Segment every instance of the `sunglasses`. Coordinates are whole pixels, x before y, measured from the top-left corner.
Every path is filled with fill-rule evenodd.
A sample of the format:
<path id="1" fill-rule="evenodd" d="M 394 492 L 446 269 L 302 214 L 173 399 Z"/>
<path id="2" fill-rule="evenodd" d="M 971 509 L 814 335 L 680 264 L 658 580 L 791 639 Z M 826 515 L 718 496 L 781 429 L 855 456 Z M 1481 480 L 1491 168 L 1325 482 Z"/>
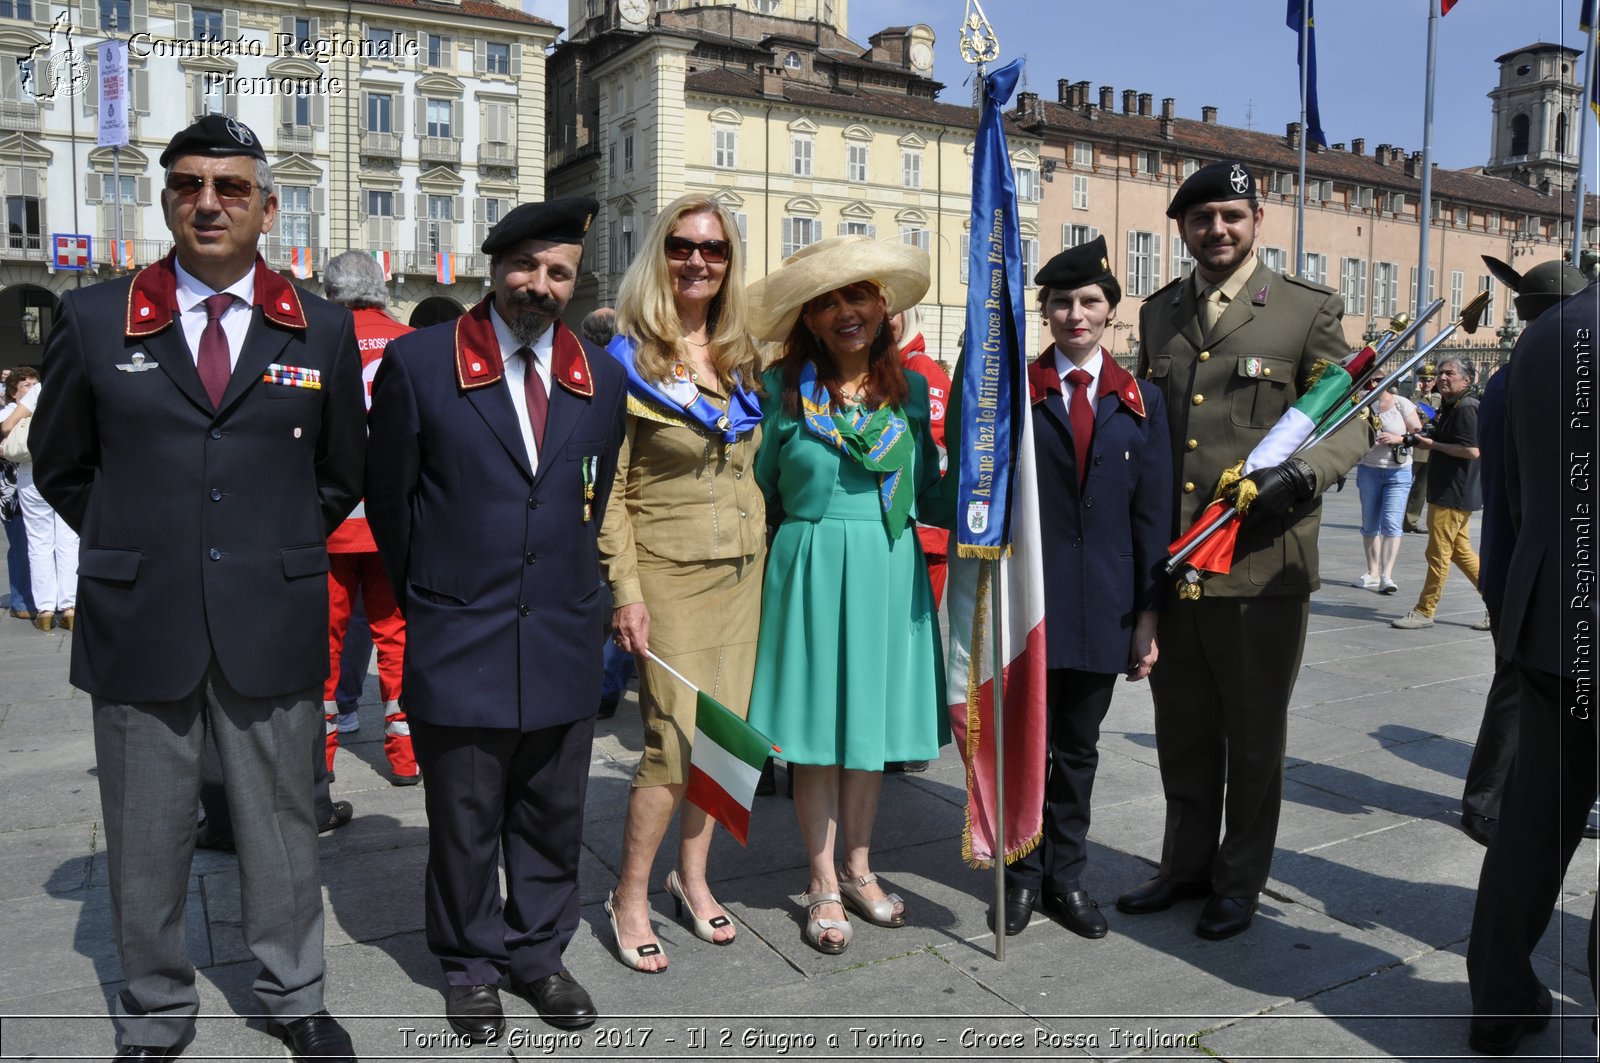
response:
<path id="1" fill-rule="evenodd" d="M 729 256 L 730 246 L 729 241 L 717 239 L 697 242 L 676 236 L 668 236 L 665 242 L 665 254 L 668 259 L 676 261 L 686 261 L 698 250 L 704 262 L 712 264 L 725 262 Z"/>
<path id="2" fill-rule="evenodd" d="M 209 181 L 219 200 L 228 201 L 245 201 L 251 198 L 256 186 L 251 180 L 233 177 L 216 177 Z M 169 174 L 164 185 L 168 191 L 177 196 L 186 199 L 198 198 L 208 181 L 205 177 L 189 174 Z"/>

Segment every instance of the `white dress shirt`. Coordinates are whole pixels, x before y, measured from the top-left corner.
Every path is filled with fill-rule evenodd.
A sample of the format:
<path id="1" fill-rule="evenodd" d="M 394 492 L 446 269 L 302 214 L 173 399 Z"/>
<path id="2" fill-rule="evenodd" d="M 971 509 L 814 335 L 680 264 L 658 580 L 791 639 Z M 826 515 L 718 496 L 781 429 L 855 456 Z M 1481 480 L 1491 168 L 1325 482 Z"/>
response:
<path id="1" fill-rule="evenodd" d="M 198 365 L 200 339 L 208 319 L 203 300 L 218 292 L 196 278 L 175 260 L 174 264 L 177 280 L 177 299 L 181 323 L 191 356 Z M 255 296 L 255 268 L 253 264 L 244 276 L 223 290 L 236 298 L 220 319 L 228 344 L 230 372 L 236 365 L 252 319 Z"/>
<path id="2" fill-rule="evenodd" d="M 1076 366 L 1059 348 L 1055 348 L 1055 368 L 1061 379 L 1063 399 L 1069 408 L 1075 386 L 1067 380 L 1068 373 L 1075 368 L 1080 368 L 1091 375 L 1086 398 L 1092 410 L 1099 395 L 1098 385 L 1105 349 L 1101 347 L 1087 359 L 1084 365 Z"/>
<path id="3" fill-rule="evenodd" d="M 515 336 L 491 302 L 490 317 L 501 351 L 505 379 L 526 447 L 531 471 L 538 473 L 538 448 L 534 440 L 525 393 L 526 360 L 514 354 L 523 345 Z M 553 352 L 554 323 L 531 345 L 534 367 L 544 385 L 547 396 L 553 397 L 551 390 L 551 367 Z"/>

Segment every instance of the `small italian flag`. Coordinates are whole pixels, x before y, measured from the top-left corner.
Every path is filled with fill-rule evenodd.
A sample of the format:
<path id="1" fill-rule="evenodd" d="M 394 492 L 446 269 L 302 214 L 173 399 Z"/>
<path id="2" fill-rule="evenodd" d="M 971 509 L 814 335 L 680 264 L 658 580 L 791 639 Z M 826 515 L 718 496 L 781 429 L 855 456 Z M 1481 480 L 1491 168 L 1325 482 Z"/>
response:
<path id="1" fill-rule="evenodd" d="M 1317 440 L 1317 425 L 1331 423 L 1330 410 L 1354 398 L 1351 373 L 1341 366 L 1328 361 L 1320 361 L 1313 371 L 1310 385 L 1293 407 L 1286 411 L 1243 461 L 1225 472 L 1218 491 L 1219 497 L 1204 509 L 1189 530 L 1169 547 L 1169 554 L 1175 554 L 1184 548 L 1230 506 L 1221 496 L 1221 489 L 1258 469 L 1278 464 Z M 1240 521 L 1230 521 L 1211 535 L 1186 559 L 1197 571 L 1224 574 L 1230 572 Z"/>
<path id="2" fill-rule="evenodd" d="M 1280 463 L 1312 442 L 1317 425 L 1323 423 L 1329 411 L 1344 401 L 1354 397 L 1351 393 L 1352 378 L 1350 373 L 1338 364 L 1326 360 L 1317 362 L 1309 387 L 1255 447 L 1245 460 L 1242 474 L 1247 476 L 1255 470 Z"/>
<path id="3" fill-rule="evenodd" d="M 762 734 L 650 652 L 650 660 L 696 692 L 696 721 L 685 797 L 728 830 L 741 845 L 746 845 L 751 810 L 761 770 L 768 756 L 780 751 Z"/>

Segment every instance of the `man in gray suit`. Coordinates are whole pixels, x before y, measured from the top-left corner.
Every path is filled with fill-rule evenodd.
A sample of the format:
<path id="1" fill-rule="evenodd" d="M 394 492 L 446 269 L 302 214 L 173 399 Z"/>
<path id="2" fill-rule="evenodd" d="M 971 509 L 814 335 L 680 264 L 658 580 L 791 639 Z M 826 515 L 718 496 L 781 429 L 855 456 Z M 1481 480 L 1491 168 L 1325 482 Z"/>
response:
<path id="1" fill-rule="evenodd" d="M 309 768 L 322 739 L 321 685 L 328 670 L 326 537 L 360 497 L 365 445 L 360 367 L 350 312 L 288 285 L 255 251 L 278 209 L 269 166 L 255 133 L 234 119 L 211 114 L 174 136 L 159 160 L 166 171 L 162 205 L 176 250 L 137 274 L 67 293 L 45 350 L 41 405 L 33 423 L 36 485 L 81 538 L 79 620 L 72 644 L 71 683 L 90 694 L 108 855 L 113 929 L 126 983 L 113 1002 L 124 1058 L 170 1060 L 190 1034 L 199 1003 L 183 932 L 204 738 L 214 736 L 231 805 L 240 866 L 244 938 L 261 967 L 254 986 L 260 1010 L 297 1059 L 352 1060 L 351 1039 L 323 1007 L 323 914 Z"/>

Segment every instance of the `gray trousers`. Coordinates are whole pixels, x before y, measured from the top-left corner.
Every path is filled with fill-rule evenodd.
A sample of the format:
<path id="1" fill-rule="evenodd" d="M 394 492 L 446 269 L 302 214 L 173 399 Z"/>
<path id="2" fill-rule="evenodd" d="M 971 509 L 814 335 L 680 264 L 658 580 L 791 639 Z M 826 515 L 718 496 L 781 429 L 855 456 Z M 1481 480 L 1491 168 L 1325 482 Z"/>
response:
<path id="1" fill-rule="evenodd" d="M 230 801 L 240 870 L 243 932 L 246 944 L 263 967 L 253 986 L 264 1014 L 287 1021 L 323 1009 L 323 908 L 307 757 L 323 735 L 320 688 L 262 700 L 234 692 L 213 661 L 202 688 L 175 702 L 126 704 L 93 699 L 94 735 L 107 848 L 113 930 L 126 984 L 113 1005 L 122 1045 L 174 1046 L 185 1037 L 198 1010 L 198 992 L 185 938 L 185 908 L 194 846 L 204 738 L 208 728 L 215 739 Z"/>

